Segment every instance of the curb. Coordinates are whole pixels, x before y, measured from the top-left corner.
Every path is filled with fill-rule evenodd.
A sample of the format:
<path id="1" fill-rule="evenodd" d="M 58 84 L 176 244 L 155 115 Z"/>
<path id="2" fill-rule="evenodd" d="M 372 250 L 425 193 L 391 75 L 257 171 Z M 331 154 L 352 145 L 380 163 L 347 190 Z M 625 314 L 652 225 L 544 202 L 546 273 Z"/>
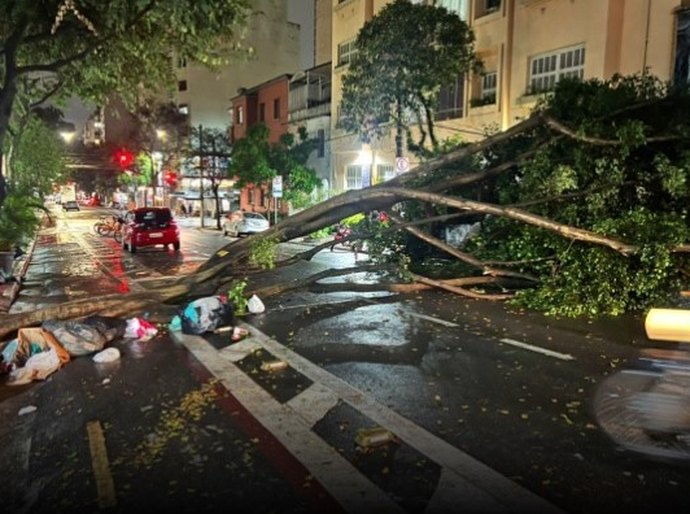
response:
<path id="1" fill-rule="evenodd" d="M 25 255 L 26 255 L 23 263 L 22 263 L 18 273 L 14 275 L 17 281 L 9 284 L 10 285 L 4 284 L 0 287 L 0 313 L 8 313 L 18 294 L 21 288 L 21 284 L 26 274 L 32 259 L 34 250 L 37 242 L 37 237 L 35 237 Z"/>

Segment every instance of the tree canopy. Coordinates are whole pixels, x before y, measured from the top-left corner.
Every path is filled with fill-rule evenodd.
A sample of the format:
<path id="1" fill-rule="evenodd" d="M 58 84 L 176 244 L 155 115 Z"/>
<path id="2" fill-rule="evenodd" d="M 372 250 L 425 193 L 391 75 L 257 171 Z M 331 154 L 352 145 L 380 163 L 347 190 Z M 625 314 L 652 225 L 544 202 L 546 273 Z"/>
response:
<path id="1" fill-rule="evenodd" d="M 163 2 L 155 0 L 48 0 L 33 2 L 11 0 L 3 3 L 0 10 L 0 149 L 3 149 L 17 94 L 21 87 L 20 79 L 25 76 L 40 77 L 43 86 L 34 99 L 38 102 L 49 97 L 56 99 L 76 95 L 86 100 L 100 102 L 113 92 L 118 92 L 126 102 L 133 99 L 141 89 L 158 89 L 171 84 L 170 61 L 172 55 L 213 66 L 224 62 L 232 49 L 231 41 L 246 18 L 250 4 L 247 0 L 188 0 Z M 0 173 L 0 204 L 5 192 L 3 175 Z"/>
<path id="2" fill-rule="evenodd" d="M 232 158 L 230 164 L 230 174 L 237 178 L 237 187 L 241 188 L 249 184 L 261 184 L 271 180 L 278 175 L 283 177 L 284 198 L 288 201 L 299 202 L 303 196 L 308 195 L 318 186 L 319 181 L 314 170 L 305 165 L 310 154 L 316 147 L 316 139 L 308 138 L 305 128 L 300 128 L 298 134 L 287 133 L 282 135 L 277 143 L 269 142 L 269 131 L 265 124 L 259 123 L 249 127 L 246 137 L 238 139 L 233 145 Z"/>
<path id="3" fill-rule="evenodd" d="M 432 147 L 437 144 L 433 128 L 434 113 L 439 90 L 457 80 L 460 75 L 480 66 L 474 52 L 474 35 L 468 25 L 455 14 L 442 7 L 412 3 L 407 0 L 396 0 L 388 4 L 361 29 L 355 42 L 355 50 L 343 79 L 342 106 L 342 126 L 347 129 L 357 131 L 365 141 L 380 135 L 388 128 L 383 124 L 392 120 L 397 132 L 398 153 L 401 149 L 403 132 L 416 123 L 423 138 L 428 134 Z"/>

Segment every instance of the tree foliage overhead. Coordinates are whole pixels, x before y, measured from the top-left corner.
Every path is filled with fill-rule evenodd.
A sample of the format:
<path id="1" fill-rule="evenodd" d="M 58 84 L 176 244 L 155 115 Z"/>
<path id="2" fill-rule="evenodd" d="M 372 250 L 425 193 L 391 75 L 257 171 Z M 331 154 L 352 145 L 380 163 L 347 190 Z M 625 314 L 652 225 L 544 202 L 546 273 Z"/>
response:
<path id="1" fill-rule="evenodd" d="M 384 123 L 392 119 L 398 131 L 417 123 L 423 138 L 427 133 L 433 146 L 437 144 L 433 129 L 434 113 L 440 88 L 456 81 L 458 77 L 479 65 L 474 53 L 474 36 L 468 25 L 455 14 L 442 7 L 412 3 L 408 0 L 397 0 L 387 5 L 360 30 L 355 43 L 356 51 L 343 78 L 342 107 L 342 128 L 358 132 L 364 140 L 379 136 L 386 130 Z"/>
<path id="2" fill-rule="evenodd" d="M 42 97 L 64 98 L 73 95 L 100 103 L 113 92 L 118 92 L 126 102 L 134 99 L 141 88 L 156 89 L 173 84 L 170 69 L 171 53 L 210 66 L 222 63 L 225 57 L 218 49 L 227 48 L 237 29 L 245 21 L 250 3 L 246 0 L 187 0 L 173 1 L 139 0 L 44 0 L 37 2 L 11 0 L 2 3 L 0 10 L 0 149 L 2 149 L 22 76 L 40 76 L 43 83 Z M 4 193 L 4 185 L 0 174 L 0 204 Z"/>
<path id="3" fill-rule="evenodd" d="M 690 288 L 690 220 L 690 95 L 687 90 L 672 90 L 647 75 L 581 82 L 562 80 L 529 117 L 508 129 L 474 143 L 461 145 L 384 183 L 359 190 L 351 190 L 291 216 L 262 233 L 233 241 L 218 251 L 195 272 L 151 287 L 144 293 L 84 299 L 30 313 L 0 317 L 0 336 L 47 319 L 63 319 L 98 312 L 117 316 L 147 307 L 152 302 L 177 303 L 208 294 L 228 291 L 239 278 L 247 281 L 245 293 L 268 297 L 306 286 L 322 292 L 340 290 L 370 291 L 375 288 L 393 291 L 413 291 L 430 286 L 467 297 L 488 300 L 511 300 L 553 314 L 594 316 L 638 311 L 650 306 L 675 306 L 679 290 Z M 355 268 L 324 271 L 303 279 L 261 284 L 256 248 L 268 257 L 267 245 L 308 235 L 355 214 L 385 209 L 391 220 L 376 225 L 376 237 L 398 231 L 433 248 L 434 263 L 445 257 L 444 275 L 435 275 L 412 259 L 398 259 L 398 263 L 366 263 Z M 481 220 L 479 234 L 458 248 L 443 241 L 433 226 L 467 220 Z M 323 278 L 362 272 L 394 273 L 375 284 L 317 282 Z M 329 241 L 275 264 L 286 267 L 332 246 Z M 392 248 L 374 247 L 377 255 L 409 253 L 411 245 L 396 237 Z M 391 283 L 392 277 L 406 277 L 412 284 Z"/>

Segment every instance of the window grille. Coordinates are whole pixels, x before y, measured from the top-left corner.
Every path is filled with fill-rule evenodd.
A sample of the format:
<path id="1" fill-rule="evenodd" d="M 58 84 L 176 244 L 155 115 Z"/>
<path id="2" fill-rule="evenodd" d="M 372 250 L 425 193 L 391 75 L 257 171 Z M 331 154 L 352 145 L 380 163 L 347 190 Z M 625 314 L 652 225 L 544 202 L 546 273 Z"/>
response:
<path id="1" fill-rule="evenodd" d="M 380 181 L 387 181 L 393 178 L 395 178 L 396 174 L 394 166 L 389 164 L 377 164 L 377 175 Z"/>
<path id="2" fill-rule="evenodd" d="M 362 188 L 362 165 L 349 165 L 346 169 L 346 190 L 358 189 Z"/>
<path id="3" fill-rule="evenodd" d="M 585 51 L 584 45 L 576 47 L 572 47 L 562 50 L 536 56 L 531 59 L 530 70 L 529 87 L 528 94 L 534 94 L 554 89 L 556 83 L 563 78 L 573 77 L 578 79 L 582 79 L 584 75 Z"/>
<path id="4" fill-rule="evenodd" d="M 348 64 L 351 62 L 352 58 L 356 52 L 355 43 L 355 39 L 342 43 L 338 45 L 338 54 L 337 65 L 339 66 Z"/>
<path id="5" fill-rule="evenodd" d="M 481 98 L 483 99 L 496 98 L 497 88 L 497 73 L 495 72 L 485 73 L 482 78 L 481 93 Z"/>

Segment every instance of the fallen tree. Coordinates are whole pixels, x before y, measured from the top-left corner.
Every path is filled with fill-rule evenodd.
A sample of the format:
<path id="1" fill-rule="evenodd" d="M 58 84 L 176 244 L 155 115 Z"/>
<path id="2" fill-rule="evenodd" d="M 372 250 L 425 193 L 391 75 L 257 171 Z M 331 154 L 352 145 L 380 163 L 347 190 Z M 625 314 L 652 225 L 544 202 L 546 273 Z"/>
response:
<path id="1" fill-rule="evenodd" d="M 575 315 L 613 313 L 642 308 L 670 296 L 687 280 L 688 228 L 687 207 L 690 203 L 690 103 L 684 92 L 653 91 L 637 78 L 607 82 L 564 83 L 556 94 L 529 117 L 508 130 L 442 154 L 385 183 L 344 193 L 285 219 L 266 232 L 229 243 L 192 273 L 150 286 L 147 292 L 76 301 L 35 312 L 2 316 L 0 338 L 21 327 L 38 324 L 47 319 L 66 319 L 90 314 L 127 315 L 154 303 L 178 304 L 196 297 L 227 291 L 234 280 L 247 277 L 247 292 L 267 297 L 302 288 L 326 293 L 335 289 L 408 291 L 425 286 L 472 298 L 495 300 L 512 299 L 542 310 Z M 257 288 L 251 282 L 268 268 L 292 265 L 299 260 L 308 260 L 332 244 L 327 243 L 277 263 L 256 255 L 279 243 L 303 237 L 356 214 L 383 210 L 392 213 L 388 223 L 367 223 L 352 237 L 368 240 L 371 245 L 397 244 L 401 251 L 376 251 L 372 262 L 352 270 L 329 270 L 298 281 Z M 481 221 L 481 231 L 462 248 L 453 247 L 434 234 L 434 227 L 462 215 Z M 464 276 L 425 277 L 415 256 L 415 246 L 424 245 L 425 252 L 461 263 Z M 323 284 L 323 278 L 362 271 L 379 273 L 380 284 Z M 406 255 L 407 264 L 392 258 Z"/>

